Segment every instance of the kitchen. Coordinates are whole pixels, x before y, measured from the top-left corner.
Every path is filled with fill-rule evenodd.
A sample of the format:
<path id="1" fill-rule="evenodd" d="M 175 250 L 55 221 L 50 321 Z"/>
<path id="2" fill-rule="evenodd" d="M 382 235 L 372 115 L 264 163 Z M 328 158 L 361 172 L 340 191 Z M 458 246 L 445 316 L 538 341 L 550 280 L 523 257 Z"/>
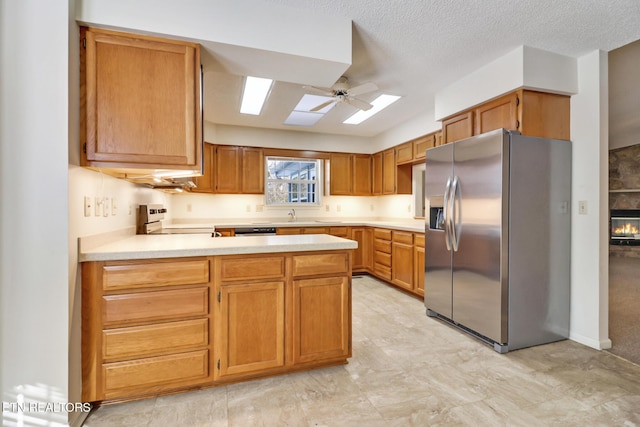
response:
<path id="1" fill-rule="evenodd" d="M 14 319 L 25 327 L 20 334 L 31 338 L 11 352 L 7 343 L 22 342 L 13 330 L 3 330 L 3 363 L 8 367 L 24 366 L 23 377 L 14 378 L 15 370 L 2 368 L 4 384 L 29 384 L 39 380 L 61 389 L 63 400 L 76 401 L 79 372 L 78 335 L 61 331 L 53 341 L 51 334 L 32 323 L 34 313 L 47 318 L 48 330 L 67 331 L 70 324 L 77 327 L 78 317 L 76 237 L 115 230 L 129 226 L 129 199 L 144 203 L 159 201 L 166 204 L 174 215 L 186 216 L 189 203 L 173 205 L 174 198 L 111 179 L 77 167 L 79 150 L 67 148 L 67 140 L 73 145 L 77 117 L 66 113 L 78 97 L 73 84 L 61 84 L 77 75 L 68 58 L 77 57 L 77 44 L 73 41 L 75 30 L 69 30 L 69 15 L 74 15 L 72 6 L 47 11 L 46 18 L 35 11 L 36 7 L 27 3 L 19 10 L 29 17 L 2 26 L 4 31 L 11 31 L 11 39 L 22 45 L 25 56 L 31 43 L 51 43 L 50 49 L 60 58 L 9 57 L 24 70 L 31 69 L 28 65 L 46 59 L 50 75 L 40 76 L 41 67 L 23 76 L 8 72 L 17 88 L 33 103 L 29 107 L 37 119 L 38 127 L 22 128 L 19 116 L 7 127 L 3 121 L 2 169 L 4 186 L 21 185 L 20 194 L 37 194 L 39 197 L 18 197 L 12 187 L 3 187 L 2 233 L 3 237 L 3 301 L 7 301 L 7 282 L 21 283 L 22 287 L 10 291 L 14 307 L 3 307 L 3 315 Z M 593 233 L 593 229 L 606 229 L 606 185 L 596 170 L 606 175 L 606 123 L 590 118 L 606 114 L 599 87 L 605 55 L 598 52 L 586 53 L 577 60 L 582 85 L 578 95 L 572 98 L 572 139 L 580 148 L 574 152 L 574 188 L 576 200 L 589 200 L 590 215 L 573 217 L 573 259 L 572 280 L 581 284 L 573 293 L 580 302 L 572 314 L 572 338 L 597 349 L 606 345 L 606 298 L 601 296 L 600 277 L 606 276 L 606 262 L 592 262 L 607 256 L 607 248 L 598 242 L 608 239 Z M 426 129 L 420 118 L 373 141 L 374 147 L 367 147 L 367 138 L 354 145 L 354 152 L 373 152 L 436 129 L 431 115 Z M 82 219 L 81 204 L 88 187 L 92 194 L 116 199 L 116 216 Z M 405 209 L 412 200 L 407 196 L 386 196 L 363 203 L 368 216 L 371 203 L 379 216 L 412 217 Z M 215 206 L 203 212 L 200 202 L 204 196 L 191 196 L 192 216 L 222 216 L 231 196 L 219 196 Z M 336 213 L 339 204 L 344 216 L 361 216 L 359 203 L 339 196 L 330 202 L 330 213 Z M 18 108 L 20 96 L 3 88 L 3 114 L 27 114 Z M 329 149 L 339 148 L 343 138 L 329 138 L 317 135 L 304 142 L 303 147 L 313 148 L 321 144 Z M 231 214 L 247 217 L 246 205 L 255 211 L 255 196 L 245 196 Z M 232 129 L 217 128 L 216 142 L 223 143 Z M 26 268 L 34 256 L 38 258 L 39 270 Z M 27 248 L 9 246 L 9 242 L 29 242 Z M 389 214 L 394 205 L 403 206 L 402 213 Z M 34 216 L 44 208 L 50 213 L 48 217 Z M 49 77 L 52 83 L 43 87 L 32 82 L 46 82 Z M 50 281 L 55 284 L 43 290 L 41 283 Z M 42 353 L 48 354 L 48 364 L 41 363 Z M 33 20 L 37 23 L 42 32 L 34 32 Z M 630 42 L 640 37 L 636 34 L 625 41 Z M 253 138 L 264 140 L 264 133 Z M 279 213 L 285 219 L 286 210 Z"/>

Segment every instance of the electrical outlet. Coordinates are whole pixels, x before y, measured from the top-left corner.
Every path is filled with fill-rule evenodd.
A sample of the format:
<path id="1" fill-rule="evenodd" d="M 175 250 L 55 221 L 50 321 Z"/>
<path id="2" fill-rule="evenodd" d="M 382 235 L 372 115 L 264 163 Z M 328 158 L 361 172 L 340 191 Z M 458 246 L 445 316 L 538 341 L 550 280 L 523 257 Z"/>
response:
<path id="1" fill-rule="evenodd" d="M 103 217 L 108 217 L 109 215 L 109 203 L 110 199 L 107 197 L 103 197 L 102 200 L 102 205 L 103 203 L 102 209 L 103 213 Z"/>
<path id="2" fill-rule="evenodd" d="M 91 215 L 92 204 L 91 203 L 91 197 L 85 196 L 84 199 L 84 216 L 86 217 L 90 217 Z"/>
<path id="3" fill-rule="evenodd" d="M 94 200 L 94 204 L 95 216 L 98 217 L 102 215 L 102 209 L 101 211 L 102 205 L 102 199 L 98 197 L 95 197 Z"/>
<path id="4" fill-rule="evenodd" d="M 187 212 L 192 212 L 192 204 L 188 203 L 190 204 L 187 204 L 186 208 Z"/>
<path id="5" fill-rule="evenodd" d="M 339 203 L 336 207 L 336 211 L 339 212 L 341 212 L 341 206 Z"/>
<path id="6" fill-rule="evenodd" d="M 331 205 L 327 204 L 325 206 L 325 211 L 328 212 L 330 211 L 330 206 Z"/>
<path id="7" fill-rule="evenodd" d="M 583 200 L 578 202 L 578 213 L 581 215 L 587 215 L 588 211 L 588 202 Z"/>
<path id="8" fill-rule="evenodd" d="M 251 205 L 247 204 L 246 207 L 246 212 L 251 212 Z"/>
<path id="9" fill-rule="evenodd" d="M 257 204 L 259 205 L 256 205 L 256 212 L 263 212 L 263 207 L 265 206 L 261 204 Z"/>
<path id="10" fill-rule="evenodd" d="M 375 209 L 374 205 L 372 204 L 370 204 L 370 211 L 372 211 L 372 213 Z"/>
<path id="11" fill-rule="evenodd" d="M 117 205 L 116 200 L 115 198 L 111 198 L 111 215 L 114 216 L 116 215 L 117 209 Z"/>
<path id="12" fill-rule="evenodd" d="M 411 205 L 407 205 L 407 212 L 409 212 L 410 214 L 411 210 Z"/>

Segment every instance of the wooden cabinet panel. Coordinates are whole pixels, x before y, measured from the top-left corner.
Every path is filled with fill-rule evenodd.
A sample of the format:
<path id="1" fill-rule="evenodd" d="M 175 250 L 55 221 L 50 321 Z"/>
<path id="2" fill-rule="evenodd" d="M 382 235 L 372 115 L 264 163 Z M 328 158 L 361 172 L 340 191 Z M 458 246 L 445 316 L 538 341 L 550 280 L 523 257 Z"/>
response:
<path id="1" fill-rule="evenodd" d="M 386 280 L 390 281 L 392 277 L 391 274 L 391 267 L 375 262 L 374 263 L 374 275 L 383 279 Z"/>
<path id="2" fill-rule="evenodd" d="M 213 193 L 215 190 L 214 174 L 215 156 L 215 145 L 208 143 L 203 143 L 203 161 L 202 176 L 194 177 L 193 181 L 196 186 L 196 188 L 191 189 L 192 192 L 208 193 Z"/>
<path id="3" fill-rule="evenodd" d="M 425 248 L 425 237 L 424 233 L 414 233 L 414 245 L 417 247 Z"/>
<path id="4" fill-rule="evenodd" d="M 335 236 L 344 238 L 348 238 L 349 232 L 349 228 L 347 227 L 329 227 L 327 235 L 328 234 Z"/>
<path id="5" fill-rule="evenodd" d="M 192 316 L 206 316 L 208 312 L 208 287 L 203 287 L 193 288 L 133 293 L 103 296 L 103 325 L 108 326 L 119 324 L 129 324 L 160 320 L 167 320 Z"/>
<path id="6" fill-rule="evenodd" d="M 523 135 L 550 138 L 570 140 L 570 96 L 524 90 L 521 95 L 520 131 Z"/>
<path id="7" fill-rule="evenodd" d="M 108 262 L 103 266 L 103 290 L 116 290 L 124 288 L 135 288 L 196 284 L 209 282 L 209 261 L 205 259 L 161 262 L 140 263 Z"/>
<path id="8" fill-rule="evenodd" d="M 264 194 L 264 157 L 262 148 L 242 147 L 242 161 L 241 165 L 242 173 L 242 193 L 247 194 Z"/>
<path id="9" fill-rule="evenodd" d="M 259 256 L 255 257 L 247 256 L 234 258 L 225 257 L 220 262 L 220 276 L 223 281 L 229 281 L 253 279 L 271 279 L 284 277 L 285 273 L 285 256 Z"/>
<path id="10" fill-rule="evenodd" d="M 385 266 L 390 267 L 392 266 L 391 260 L 392 258 L 392 254 L 378 251 L 375 251 L 374 256 L 374 262 Z"/>
<path id="11" fill-rule="evenodd" d="M 367 196 L 372 194 L 372 156 L 367 154 L 355 154 L 353 157 L 353 182 L 352 195 L 360 195 Z"/>
<path id="12" fill-rule="evenodd" d="M 352 228 L 350 238 L 358 242 L 358 248 L 353 251 L 352 262 L 352 271 L 366 271 L 372 269 L 373 241 L 373 234 L 372 230 L 366 227 L 359 227 L 357 228 Z"/>
<path id="13" fill-rule="evenodd" d="M 443 137 L 443 143 L 448 143 L 473 136 L 474 132 L 473 117 L 473 112 L 469 111 L 446 119 L 442 121 Z"/>
<path id="14" fill-rule="evenodd" d="M 399 242 L 397 243 L 402 243 L 410 245 L 414 244 L 413 243 L 413 232 L 393 231 L 392 234 L 392 239 L 394 243 Z"/>
<path id="15" fill-rule="evenodd" d="M 395 194 L 396 190 L 396 169 L 395 150 L 392 148 L 383 152 L 383 166 L 382 164 L 383 177 L 382 194 Z"/>
<path id="16" fill-rule="evenodd" d="M 302 228 L 298 227 L 278 227 L 276 230 L 276 234 L 281 235 L 293 235 L 302 234 Z"/>
<path id="17" fill-rule="evenodd" d="M 209 331 L 207 319 L 196 319 L 187 321 L 169 322 L 143 326 L 103 330 L 103 348 L 102 355 L 104 360 L 108 362 L 118 359 L 127 359 L 179 352 L 200 347 L 206 347 L 208 343 Z"/>
<path id="18" fill-rule="evenodd" d="M 414 271 L 413 264 L 413 245 L 410 244 L 400 243 L 394 241 L 392 245 L 392 253 L 391 257 L 392 263 L 392 282 L 397 285 L 408 290 L 412 290 L 413 288 Z"/>
<path id="19" fill-rule="evenodd" d="M 435 146 L 435 134 L 432 133 L 419 138 L 413 141 L 413 159 L 416 160 L 425 159 L 427 149 Z"/>
<path id="20" fill-rule="evenodd" d="M 102 370 L 102 376 L 104 380 L 105 398 L 114 398 L 128 395 L 136 390 L 157 391 L 170 389 L 187 382 L 191 384 L 207 381 L 209 374 L 209 353 L 206 349 L 197 351 L 119 362 L 104 364 Z"/>
<path id="21" fill-rule="evenodd" d="M 305 227 L 301 229 L 301 233 L 299 234 L 327 234 L 328 230 L 327 227 Z"/>
<path id="22" fill-rule="evenodd" d="M 231 146 L 216 146 L 215 151 L 215 163 L 214 172 L 216 188 L 215 191 L 218 193 L 241 193 L 241 169 L 242 155 L 239 147 Z"/>
<path id="23" fill-rule="evenodd" d="M 414 269 L 415 273 L 414 278 L 414 292 L 421 296 L 424 296 L 425 263 L 425 254 L 424 241 L 422 242 L 422 246 L 418 246 L 418 239 L 416 234 L 416 244 L 414 247 Z"/>
<path id="24" fill-rule="evenodd" d="M 351 195 L 353 191 L 352 187 L 353 183 L 353 162 L 351 154 L 343 153 L 331 153 L 330 158 L 330 175 L 329 179 L 330 185 L 330 195 Z"/>
<path id="25" fill-rule="evenodd" d="M 285 308 L 285 281 L 280 281 L 246 284 L 223 284 L 220 289 L 220 326 L 218 330 L 220 334 L 220 344 L 218 351 L 220 377 L 237 374 L 245 374 L 267 370 L 284 366 Z"/>
<path id="26" fill-rule="evenodd" d="M 410 142 L 404 143 L 395 147 L 395 151 L 396 161 L 397 164 L 402 164 L 413 161 L 413 144 L 410 140 Z"/>
<path id="27" fill-rule="evenodd" d="M 479 134 L 502 128 L 513 130 L 518 130 L 519 126 L 518 113 L 518 109 L 519 101 L 517 92 L 508 95 L 483 104 L 474 110 L 475 129 L 474 134 Z"/>
<path id="28" fill-rule="evenodd" d="M 81 28 L 81 35 L 86 41 L 86 48 L 80 49 L 82 66 L 81 86 L 82 128 L 81 137 L 87 145 L 81 154 L 84 166 L 94 166 L 148 168 L 200 169 L 202 158 L 202 132 L 200 94 L 200 60 L 199 45 L 192 43 L 169 40 L 92 28 Z"/>
<path id="29" fill-rule="evenodd" d="M 292 273 L 294 277 L 332 274 L 336 275 L 347 274 L 349 271 L 349 257 L 348 253 L 338 252 L 336 253 L 323 253 L 304 255 L 294 255 L 292 261 Z"/>
<path id="30" fill-rule="evenodd" d="M 297 321 L 293 325 L 294 348 L 293 355 L 294 364 L 344 358 L 349 354 L 350 319 L 349 314 L 349 277 L 344 276 L 297 280 L 293 284 L 294 317 Z"/>
<path id="31" fill-rule="evenodd" d="M 383 152 L 379 152 L 372 155 L 372 195 L 383 195 Z"/>
<path id="32" fill-rule="evenodd" d="M 379 228 L 375 228 L 373 234 L 374 232 L 374 238 L 378 239 L 387 240 L 389 241 L 392 240 L 392 230 Z"/>

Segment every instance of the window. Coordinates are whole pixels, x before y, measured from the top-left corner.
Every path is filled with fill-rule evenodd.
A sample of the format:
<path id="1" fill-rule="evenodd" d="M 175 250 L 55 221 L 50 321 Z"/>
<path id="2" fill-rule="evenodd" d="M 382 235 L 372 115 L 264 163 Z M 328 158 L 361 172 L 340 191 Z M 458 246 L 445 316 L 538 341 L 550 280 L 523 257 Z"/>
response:
<path id="1" fill-rule="evenodd" d="M 266 176 L 265 195 L 266 205 L 270 205 L 274 206 L 281 205 L 302 206 L 306 205 L 319 206 L 321 190 L 320 187 L 321 180 L 320 176 L 321 166 L 321 161 L 317 159 L 309 159 L 266 157 Z"/>

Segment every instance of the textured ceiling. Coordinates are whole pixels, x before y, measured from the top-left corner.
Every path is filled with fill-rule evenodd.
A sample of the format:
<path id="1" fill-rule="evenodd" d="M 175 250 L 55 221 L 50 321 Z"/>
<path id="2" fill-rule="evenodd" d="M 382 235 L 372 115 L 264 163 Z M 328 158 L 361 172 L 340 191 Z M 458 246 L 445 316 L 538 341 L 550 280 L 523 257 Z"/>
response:
<path id="1" fill-rule="evenodd" d="M 433 109 L 434 93 L 473 71 L 520 46 L 525 45 L 577 58 L 595 50 L 609 51 L 640 39 L 640 1 L 635 0 L 391 0 L 254 0 L 269 4 L 294 8 L 308 13 L 347 18 L 353 20 L 352 65 L 345 73 L 353 85 L 371 81 L 378 85 L 380 92 L 361 96 L 368 101 L 381 92 L 404 96 L 401 100 L 376 116 L 357 126 L 340 123 L 357 110 L 348 105 L 337 105 L 312 128 L 294 128 L 281 124 L 305 92 L 299 84 L 276 82 L 260 117 L 251 117 L 237 113 L 244 77 L 208 70 L 205 75 L 205 119 L 214 123 L 365 136 L 373 136 L 417 115 Z M 322 42 L 323 34 L 317 34 L 318 43 Z"/>

